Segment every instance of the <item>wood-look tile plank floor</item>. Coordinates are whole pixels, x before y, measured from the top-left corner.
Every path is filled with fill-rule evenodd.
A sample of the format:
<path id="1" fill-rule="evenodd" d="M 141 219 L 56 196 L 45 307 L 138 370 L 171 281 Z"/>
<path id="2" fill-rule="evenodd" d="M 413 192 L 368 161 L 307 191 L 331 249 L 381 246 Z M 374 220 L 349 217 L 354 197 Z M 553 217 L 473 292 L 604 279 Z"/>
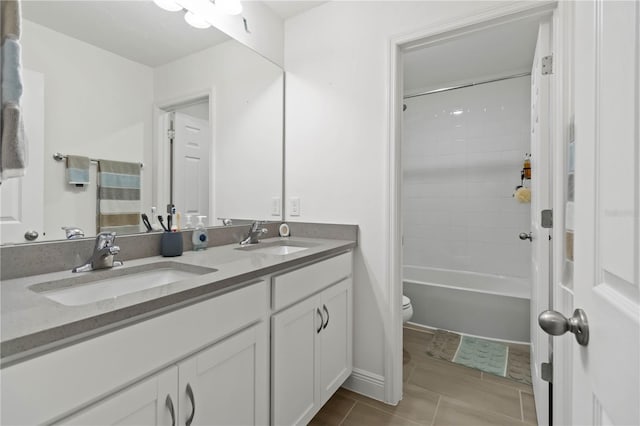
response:
<path id="1" fill-rule="evenodd" d="M 380 425 L 481 426 L 510 425 L 537 425 L 532 387 L 473 369 L 429 357 L 425 352 L 426 345 L 433 335 L 426 330 L 419 330 L 405 327 L 403 331 L 404 345 L 403 388 L 403 400 L 396 406 L 388 405 L 342 388 L 335 394 L 312 420 L 309 425 L 318 425 L 376 426 Z"/>

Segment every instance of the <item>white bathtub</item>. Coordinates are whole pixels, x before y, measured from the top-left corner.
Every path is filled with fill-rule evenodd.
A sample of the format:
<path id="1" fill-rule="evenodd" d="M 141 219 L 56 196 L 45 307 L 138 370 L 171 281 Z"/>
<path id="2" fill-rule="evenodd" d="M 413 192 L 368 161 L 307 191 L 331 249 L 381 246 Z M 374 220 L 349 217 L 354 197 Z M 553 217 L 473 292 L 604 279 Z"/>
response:
<path id="1" fill-rule="evenodd" d="M 411 299 L 414 311 L 411 323 L 478 336 L 503 340 L 530 343 L 530 283 L 524 279 L 477 273 L 411 266 L 403 266 L 403 293 Z"/>

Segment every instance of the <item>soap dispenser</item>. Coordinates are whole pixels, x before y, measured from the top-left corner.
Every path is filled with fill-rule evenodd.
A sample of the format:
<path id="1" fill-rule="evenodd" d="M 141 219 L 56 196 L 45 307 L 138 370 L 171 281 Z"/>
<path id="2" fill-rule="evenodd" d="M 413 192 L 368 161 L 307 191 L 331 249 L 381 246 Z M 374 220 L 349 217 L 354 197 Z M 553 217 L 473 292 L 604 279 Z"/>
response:
<path id="1" fill-rule="evenodd" d="M 207 248 L 208 244 L 208 238 L 207 231 L 203 222 L 203 221 L 208 216 L 198 216 L 198 222 L 192 234 L 193 250 L 203 250 Z"/>

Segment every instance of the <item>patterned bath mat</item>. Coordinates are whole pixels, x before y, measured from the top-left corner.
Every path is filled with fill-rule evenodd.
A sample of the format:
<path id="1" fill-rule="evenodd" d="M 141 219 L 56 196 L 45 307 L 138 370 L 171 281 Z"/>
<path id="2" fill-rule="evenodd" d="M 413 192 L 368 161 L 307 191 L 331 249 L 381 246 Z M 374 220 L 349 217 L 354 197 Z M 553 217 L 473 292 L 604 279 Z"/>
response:
<path id="1" fill-rule="evenodd" d="M 426 354 L 432 357 L 456 363 L 492 374 L 510 379 L 522 383 L 531 384 L 529 357 L 529 352 L 527 348 L 520 345 L 513 345 L 490 340 L 466 336 L 438 329 L 434 334 L 432 340 L 427 344 Z"/>

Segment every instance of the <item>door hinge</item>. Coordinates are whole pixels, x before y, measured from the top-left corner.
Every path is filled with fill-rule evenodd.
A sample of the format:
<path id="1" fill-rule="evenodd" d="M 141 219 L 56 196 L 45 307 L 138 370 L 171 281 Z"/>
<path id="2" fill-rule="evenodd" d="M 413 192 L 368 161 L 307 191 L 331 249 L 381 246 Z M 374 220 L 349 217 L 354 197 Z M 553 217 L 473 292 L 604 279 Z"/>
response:
<path id="1" fill-rule="evenodd" d="M 171 129 L 168 129 L 167 131 L 167 135 L 169 139 L 174 139 L 175 137 L 175 130 Z"/>
<path id="2" fill-rule="evenodd" d="M 553 377 L 553 365 L 550 361 L 549 363 L 541 363 L 541 379 L 547 382 L 552 383 Z"/>
<path id="3" fill-rule="evenodd" d="M 549 56 L 544 56 L 541 61 L 541 74 L 544 75 L 552 74 L 553 72 L 553 55 L 547 55 Z"/>
<path id="4" fill-rule="evenodd" d="M 546 210 L 542 210 L 541 213 L 541 227 L 544 228 L 552 228 L 553 226 L 553 212 L 550 208 Z"/>

